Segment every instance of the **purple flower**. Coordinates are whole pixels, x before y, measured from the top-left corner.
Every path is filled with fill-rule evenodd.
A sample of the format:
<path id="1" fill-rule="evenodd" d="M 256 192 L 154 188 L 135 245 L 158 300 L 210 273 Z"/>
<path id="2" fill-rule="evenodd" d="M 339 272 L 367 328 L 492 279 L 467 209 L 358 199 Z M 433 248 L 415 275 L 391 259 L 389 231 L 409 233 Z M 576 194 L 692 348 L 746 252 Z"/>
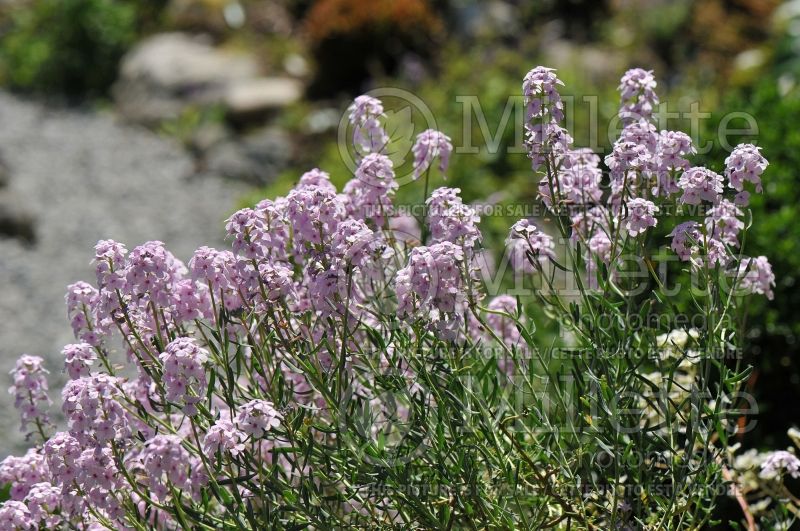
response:
<path id="1" fill-rule="evenodd" d="M 76 379 L 84 376 L 88 376 L 90 371 L 89 369 L 97 358 L 97 354 L 93 347 L 86 343 L 79 343 L 77 344 L 68 344 L 62 350 L 65 362 L 65 367 L 71 379 Z"/>
<path id="2" fill-rule="evenodd" d="M 34 484 L 48 480 L 48 468 L 43 455 L 35 449 L 29 449 L 22 457 L 8 456 L 0 464 L 0 484 L 11 484 L 10 494 L 12 500 L 22 501 L 27 495 L 30 489 Z"/>
<path id="3" fill-rule="evenodd" d="M 302 257 L 305 253 L 304 246 L 319 246 L 334 233 L 339 222 L 345 217 L 345 206 L 340 198 L 330 190 L 318 187 L 306 187 L 293 189 L 287 197 L 286 216 L 293 231 L 296 256 Z"/>
<path id="4" fill-rule="evenodd" d="M 543 263 L 549 260 L 555 260 L 554 245 L 553 239 L 548 235 L 540 230 L 527 219 L 523 219 L 516 222 L 512 227 L 506 242 L 507 252 L 510 258 L 512 267 L 517 271 L 530 272 L 534 271 L 534 265 L 531 260 Z"/>
<path id="5" fill-rule="evenodd" d="M 203 452 L 212 459 L 219 451 L 228 452 L 235 457 L 246 449 L 243 443 L 247 436 L 244 432 L 237 428 L 233 422 L 224 419 L 220 419 L 208 429 L 207 433 L 203 440 Z"/>
<path id="6" fill-rule="evenodd" d="M 88 283 L 80 281 L 68 286 L 65 298 L 67 306 L 67 312 L 75 337 L 80 340 L 95 346 L 100 344 L 106 331 L 104 324 L 99 318 L 98 312 L 100 300 L 100 295 L 96 289 Z"/>
<path id="7" fill-rule="evenodd" d="M 774 478 L 780 476 L 784 473 L 788 473 L 791 477 L 796 478 L 800 477 L 800 460 L 793 454 L 787 451 L 776 451 L 769 454 L 766 459 L 762 462 L 760 476 L 764 478 Z"/>
<path id="8" fill-rule="evenodd" d="M 173 256 L 160 241 L 149 241 L 133 249 L 129 255 L 126 279 L 125 292 L 134 300 L 145 302 L 152 301 L 152 303 L 162 307 L 169 307 L 173 288 L 175 282 L 182 279 L 188 271 L 183 263 Z"/>
<path id="9" fill-rule="evenodd" d="M 356 219 L 374 222 L 376 227 L 383 227 L 385 219 L 392 213 L 392 203 L 391 199 L 398 187 L 395 177 L 392 161 L 384 155 L 372 153 L 363 158 L 355 173 L 355 178 L 349 181 L 344 188 L 344 193 L 347 200 L 346 206 L 348 215 Z"/>
<path id="10" fill-rule="evenodd" d="M 48 389 L 47 378 L 48 371 L 43 367 L 43 361 L 41 357 L 24 354 L 17 361 L 15 367 L 10 373 L 13 379 L 13 384 L 8 391 L 15 396 L 15 408 L 19 411 L 21 419 L 21 431 L 25 431 L 29 424 L 36 424 L 43 428 L 50 423 L 46 408 L 52 403 L 47 394 Z"/>
<path id="11" fill-rule="evenodd" d="M 537 171 L 549 160 L 553 163 L 557 159 L 565 155 L 571 148 L 573 140 L 565 128 L 561 127 L 556 121 L 545 123 L 540 123 L 526 124 L 525 143 L 532 166 L 533 171 Z"/>
<path id="12" fill-rule="evenodd" d="M 514 319 L 495 313 L 487 313 L 486 320 L 487 324 L 506 346 L 525 350 L 526 346 Z M 500 295 L 491 300 L 487 306 L 487 309 L 493 312 L 500 312 L 517 317 L 517 301 L 514 297 L 507 295 Z M 513 368 L 513 363 L 501 363 L 501 369 L 507 371 Z"/>
<path id="13" fill-rule="evenodd" d="M 113 290 L 123 289 L 125 285 L 125 271 L 126 263 L 125 259 L 127 252 L 126 246 L 113 240 L 100 240 L 95 247 L 95 257 L 94 261 L 98 287 Z"/>
<path id="14" fill-rule="evenodd" d="M 766 295 L 769 300 L 773 300 L 774 296 L 772 289 L 776 285 L 775 280 L 771 265 L 765 256 L 760 256 L 756 258 L 743 259 L 740 265 L 740 275 L 744 275 L 741 281 L 741 286 L 744 291 L 749 293 Z"/>
<path id="15" fill-rule="evenodd" d="M 688 261 L 692 256 L 697 254 L 698 250 L 698 244 L 701 240 L 702 236 L 699 230 L 699 224 L 693 221 L 689 221 L 677 225 L 669 235 L 672 239 L 671 248 L 678 256 L 683 261 Z"/>
<path id="16" fill-rule="evenodd" d="M 235 420 L 236 427 L 245 433 L 256 438 L 262 438 L 269 431 L 280 426 L 283 416 L 276 410 L 271 402 L 264 400 L 257 399 L 246 403 L 241 408 Z"/>
<path id="17" fill-rule="evenodd" d="M 139 459 L 148 485 L 158 500 L 166 500 L 170 494 L 169 486 L 170 484 L 179 491 L 185 491 L 192 495 L 197 493 L 196 487 L 205 482 L 205 477 L 198 458 L 192 457 L 182 444 L 182 439 L 179 435 L 167 434 L 158 434 L 145 442 Z"/>
<path id="18" fill-rule="evenodd" d="M 110 448 L 93 447 L 85 449 L 77 460 L 76 465 L 77 474 L 75 482 L 83 492 L 82 501 L 96 509 L 100 509 L 106 512 L 113 519 L 120 516 L 123 512 L 116 496 L 117 491 L 122 487 L 122 480 L 121 475 L 116 465 Z"/>
<path id="19" fill-rule="evenodd" d="M 189 263 L 192 279 L 207 286 L 210 290 L 209 297 L 214 299 L 215 304 L 220 304 L 220 300 L 226 309 L 233 310 L 240 308 L 242 304 L 239 288 L 239 277 L 237 271 L 238 259 L 229 251 L 219 251 L 206 247 L 201 247 L 195 253 Z M 205 302 L 205 294 L 198 294 L 201 309 Z M 200 290 L 199 285 L 194 288 Z"/>
<path id="20" fill-rule="evenodd" d="M 337 188 L 330 182 L 330 176 L 327 172 L 323 171 L 318 168 L 314 168 L 306 172 L 300 177 L 297 188 L 308 187 L 319 187 L 330 190 L 335 193 Z"/>
<path id="21" fill-rule="evenodd" d="M 539 195 L 545 205 L 551 207 L 553 203 L 552 195 L 556 195 L 559 201 L 565 201 L 572 204 L 588 204 L 600 201 L 602 194 L 600 187 L 602 176 L 602 171 L 599 166 L 601 158 L 588 148 L 580 148 L 567 151 L 559 156 L 557 163 L 558 171 L 552 181 L 550 176 L 543 177 L 539 184 Z"/>
<path id="22" fill-rule="evenodd" d="M 385 244 L 362 220 L 346 220 L 340 224 L 332 242 L 331 249 L 333 256 L 356 267 L 366 267 L 378 259 L 384 257 L 384 253 L 388 250 Z"/>
<path id="23" fill-rule="evenodd" d="M 189 279 L 183 279 L 175 283 L 172 295 L 172 306 L 174 309 L 174 318 L 177 323 L 181 323 L 197 319 L 208 318 L 213 317 L 213 313 L 208 288 L 206 284 L 197 283 L 193 280 Z"/>
<path id="24" fill-rule="evenodd" d="M 197 345 L 192 338 L 181 337 L 170 342 L 159 356 L 164 368 L 163 379 L 166 390 L 166 400 L 184 404 L 184 412 L 189 415 L 197 414 L 196 404 L 204 400 L 207 385 L 205 365 L 208 360 L 208 353 Z"/>
<path id="25" fill-rule="evenodd" d="M 41 482 L 32 485 L 24 501 L 30 511 L 31 519 L 41 526 L 52 529 L 56 527 L 60 524 L 62 519 L 59 515 L 54 513 L 60 509 L 62 497 L 62 490 L 48 482 Z"/>
<path id="26" fill-rule="evenodd" d="M 477 241 L 481 239 L 481 233 L 477 226 L 480 218 L 472 207 L 464 205 L 459 195 L 461 189 L 441 187 L 433 191 L 431 195 L 426 201 L 427 209 L 427 221 L 433 243 L 448 241 L 468 249 L 472 248 Z"/>
<path id="27" fill-rule="evenodd" d="M 559 122 L 564 120 L 563 103 L 558 90 L 559 85 L 563 86 L 563 82 L 557 77 L 554 69 L 538 66 L 526 73 L 523 80 L 522 89 L 526 110 L 525 123 L 532 121 L 551 121 L 550 117 L 544 120 L 549 115 L 554 121 Z"/>
<path id="28" fill-rule="evenodd" d="M 434 158 L 439 158 L 439 169 L 445 179 L 445 173 L 449 164 L 449 159 L 453 149 L 451 139 L 443 133 L 432 129 L 427 129 L 418 135 L 412 149 L 414 156 L 413 168 L 414 170 L 414 180 L 418 179 L 431 165 Z"/>
<path id="29" fill-rule="evenodd" d="M 609 169 L 611 192 L 611 203 L 618 206 L 626 192 L 625 188 L 636 190 L 642 182 L 646 182 L 653 169 L 653 151 L 643 144 L 628 139 L 623 135 L 614 145 L 611 153 L 605 157 L 605 162 Z M 633 125 L 628 128 L 637 127 Z"/>
<path id="30" fill-rule="evenodd" d="M 442 339 L 451 340 L 456 338 L 463 322 L 466 309 L 466 293 L 461 269 L 464 262 L 464 253 L 463 248 L 445 240 L 427 247 L 423 246 L 412 249 L 407 266 L 398 272 L 395 279 L 395 290 L 398 302 L 397 314 L 401 318 L 411 321 L 421 320 L 437 332 Z"/>
<path id="31" fill-rule="evenodd" d="M 23 503 L 19 501 L 10 500 L 3 503 L 0 507 L 0 529 L 11 531 L 27 531 L 37 529 L 38 527 L 32 518 L 27 506 Z"/>
<path id="32" fill-rule="evenodd" d="M 626 227 L 630 236 L 635 237 L 644 232 L 647 228 L 656 226 L 657 222 L 655 215 L 660 209 L 651 201 L 640 198 L 635 198 L 628 201 L 626 207 L 628 213 Z"/>
<path id="33" fill-rule="evenodd" d="M 597 230 L 587 242 L 587 247 L 590 254 L 588 262 L 593 262 L 594 258 L 595 257 L 605 264 L 610 264 L 611 260 L 611 253 L 613 245 L 607 233 L 603 230 Z"/>
<path id="34" fill-rule="evenodd" d="M 751 144 L 739 144 L 725 160 L 726 167 L 725 174 L 728 178 L 730 187 L 741 192 L 745 181 L 753 183 L 757 192 L 762 192 L 762 186 L 760 177 L 768 165 L 768 161 L 761 154 L 759 148 Z"/>
<path id="35" fill-rule="evenodd" d="M 384 117 L 384 110 L 380 100 L 366 95 L 357 96 L 348 109 L 350 123 L 354 126 L 353 140 L 354 146 L 363 153 L 374 153 L 381 152 L 390 140 L 379 120 Z"/>
<path id="36" fill-rule="evenodd" d="M 61 485 L 69 485 L 74 481 L 77 476 L 77 460 L 81 457 L 82 449 L 80 443 L 72 436 L 66 432 L 58 432 L 45 442 L 44 447 L 44 456 L 46 460 L 47 466 L 54 482 Z"/>
<path id="37" fill-rule="evenodd" d="M 678 181 L 678 185 L 683 192 L 679 202 L 686 204 L 698 205 L 702 201 L 707 201 L 715 204 L 719 202 L 723 190 L 722 177 L 709 169 L 702 167 L 693 167 L 683 173 Z"/>
<path id="38" fill-rule="evenodd" d="M 680 190 L 675 181 L 675 175 L 690 168 L 690 163 L 685 157 L 696 152 L 690 137 L 683 132 L 671 131 L 660 131 L 654 162 L 654 167 L 657 178 L 657 183 L 653 190 L 654 195 L 668 196 Z"/>
<path id="39" fill-rule="evenodd" d="M 719 203 L 710 210 L 705 220 L 705 224 L 707 232 L 711 237 L 721 241 L 726 244 L 731 246 L 738 247 L 739 243 L 737 238 L 738 234 L 744 227 L 744 222 L 737 217 L 743 216 L 743 212 L 733 203 L 723 198 Z"/>
<path id="40" fill-rule="evenodd" d="M 407 214 L 400 214 L 389 218 L 389 226 L 392 236 L 399 241 L 408 243 L 414 241 L 419 241 L 421 237 L 421 231 L 419 223 L 415 217 Z"/>
<path id="41" fill-rule="evenodd" d="M 655 106 L 658 104 L 659 100 L 655 90 L 657 84 L 652 71 L 648 71 L 638 68 L 627 70 L 621 79 L 618 89 L 621 96 L 621 104 L 619 116 L 626 121 L 650 120 Z"/>
<path id="42" fill-rule="evenodd" d="M 62 392 L 62 410 L 67 418 L 70 434 L 84 445 L 101 445 L 112 440 L 124 440 L 130 433 L 126 413 L 120 402 L 121 392 L 118 386 L 120 382 L 118 378 L 100 373 L 68 381 Z"/>

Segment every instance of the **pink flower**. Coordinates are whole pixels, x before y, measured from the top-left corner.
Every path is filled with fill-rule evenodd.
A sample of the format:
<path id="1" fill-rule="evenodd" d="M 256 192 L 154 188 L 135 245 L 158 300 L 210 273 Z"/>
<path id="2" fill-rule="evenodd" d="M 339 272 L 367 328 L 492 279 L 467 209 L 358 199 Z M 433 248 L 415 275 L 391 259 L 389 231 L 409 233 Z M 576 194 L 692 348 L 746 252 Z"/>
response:
<path id="1" fill-rule="evenodd" d="M 0 529 L 12 531 L 26 531 L 35 529 L 38 527 L 32 517 L 26 505 L 19 501 L 10 500 L 3 503 L 0 507 Z"/>
<path id="2" fill-rule="evenodd" d="M 730 187 L 738 191 L 742 192 L 744 182 L 748 181 L 754 184 L 757 192 L 762 192 L 762 186 L 760 177 L 769 164 L 760 152 L 760 148 L 750 144 L 739 144 L 725 160 L 726 167 L 725 174 L 729 180 Z"/>
<path id="3" fill-rule="evenodd" d="M 787 472 L 791 477 L 796 478 L 800 477 L 800 460 L 793 454 L 787 451 L 776 451 L 769 454 L 766 459 L 762 462 L 760 476 L 766 478 L 773 478 Z"/>
<path id="4" fill-rule="evenodd" d="M 13 383 L 8 392 L 15 395 L 15 408 L 19 411 L 21 419 L 21 430 L 25 431 L 29 424 L 37 424 L 43 427 L 49 424 L 49 417 L 45 409 L 52 403 L 47 394 L 48 389 L 47 378 L 48 371 L 43 367 L 43 361 L 41 357 L 24 354 L 17 361 L 15 367 L 11 372 Z"/>
<path id="5" fill-rule="evenodd" d="M 235 423 L 238 429 L 255 438 L 261 438 L 268 432 L 273 429 L 279 427 L 283 417 L 274 407 L 272 403 L 265 400 L 255 399 L 241 406 L 239 414 L 236 416 Z"/>
<path id="6" fill-rule="evenodd" d="M 516 222 L 512 227 L 506 242 L 506 246 L 513 268 L 518 271 L 533 272 L 533 265 L 529 260 L 535 260 L 541 263 L 555 259 L 553 238 L 540 230 L 527 219 L 523 219 Z"/>
<path id="7" fill-rule="evenodd" d="M 43 455 L 35 449 L 29 449 L 22 457 L 8 456 L 0 464 L 0 484 L 11 484 L 10 494 L 12 500 L 22 501 L 27 495 L 33 485 L 48 480 L 48 468 Z"/>
<path id="8" fill-rule="evenodd" d="M 697 153 L 690 137 L 683 132 L 671 131 L 660 131 L 654 164 L 657 177 L 657 184 L 653 191 L 655 195 L 667 196 L 680 190 L 675 181 L 674 176 L 677 172 L 686 170 L 690 168 L 690 162 L 684 157 Z"/>
<path id="9" fill-rule="evenodd" d="M 120 382 L 118 378 L 101 373 L 68 381 L 62 392 L 62 410 L 67 418 L 70 434 L 84 445 L 101 445 L 111 440 L 124 440 L 130 433 L 126 413 L 119 401 L 121 399 Z"/>
<path id="10" fill-rule="evenodd" d="M 60 485 L 69 485 L 74 481 L 77 476 L 77 460 L 81 457 L 82 449 L 80 443 L 72 436 L 66 432 L 58 432 L 45 442 L 44 447 L 44 456 L 46 460 L 47 466 L 54 482 Z"/>
<path id="11" fill-rule="evenodd" d="M 451 340 L 456 338 L 463 322 L 466 309 L 466 293 L 461 269 L 464 262 L 464 249 L 452 243 L 445 241 L 427 247 L 423 246 L 412 249 L 407 265 L 397 273 L 395 280 L 395 289 L 398 302 L 398 316 L 409 321 L 422 320 L 430 328 L 436 330 L 442 339 Z"/>
<path id="12" fill-rule="evenodd" d="M 702 167 L 694 167 L 684 172 L 678 181 L 678 185 L 683 192 L 683 194 L 680 199 L 680 203 L 697 205 L 703 201 L 707 201 L 715 204 L 719 202 L 723 190 L 722 177 L 709 169 Z"/>
<path id="13" fill-rule="evenodd" d="M 466 249 L 472 248 L 477 241 L 481 239 L 481 233 L 477 226 L 481 219 L 472 207 L 463 204 L 460 195 L 460 189 L 442 187 L 433 191 L 431 195 L 426 201 L 427 209 L 427 220 L 433 242 L 448 242 L 462 246 Z"/>
<path id="14" fill-rule="evenodd" d="M 334 233 L 338 224 L 345 216 L 345 204 L 333 191 L 319 187 L 306 187 L 293 189 L 287 197 L 286 216 L 293 230 L 295 249 L 297 255 L 303 256 L 305 246 L 319 246 Z"/>
<path id="15" fill-rule="evenodd" d="M 515 322 L 512 318 L 494 313 L 487 313 L 486 318 L 486 323 L 508 348 L 515 347 L 524 351 L 527 347 Z M 487 305 L 487 309 L 496 312 L 502 312 L 512 316 L 517 317 L 518 313 L 517 306 L 517 301 L 514 297 L 507 295 L 501 295 L 496 297 Z M 503 363 L 501 369 L 513 369 L 513 364 L 507 363 Z M 487 333 L 487 338 L 492 337 Z"/>
<path id="16" fill-rule="evenodd" d="M 687 261 L 698 252 L 698 244 L 701 240 L 702 236 L 699 230 L 699 223 L 692 221 L 678 224 L 669 235 L 672 239 L 671 248 L 678 256 L 683 261 Z"/>
<path id="17" fill-rule="evenodd" d="M 726 244 L 731 246 L 738 247 L 739 243 L 737 238 L 738 234 L 744 227 L 744 222 L 738 218 L 743 216 L 743 212 L 733 203 L 723 198 L 719 203 L 710 210 L 705 220 L 705 224 L 707 232 L 710 236 L 721 241 Z"/>
<path id="18" fill-rule="evenodd" d="M 656 82 L 652 71 L 648 71 L 638 68 L 627 70 L 621 79 L 618 89 L 621 96 L 621 105 L 619 113 L 620 117 L 628 121 L 648 120 L 652 117 L 652 113 L 659 100 L 655 92 Z"/>
<path id="19" fill-rule="evenodd" d="M 192 338 L 181 337 L 170 342 L 159 356 L 164 368 L 163 379 L 166 390 L 166 399 L 183 404 L 185 413 L 192 415 L 197 413 L 195 405 L 204 400 L 207 386 L 205 365 L 208 360 L 208 353 L 197 345 Z"/>
<path id="20" fill-rule="evenodd" d="M 627 201 L 627 220 L 626 227 L 630 236 L 635 237 L 644 232 L 647 228 L 656 226 L 657 222 L 655 215 L 660 209 L 651 201 L 640 198 L 634 198 Z"/>
<path id="21" fill-rule="evenodd" d="M 94 261 L 97 281 L 97 285 L 101 288 L 105 288 L 111 290 L 123 289 L 125 284 L 125 273 L 127 248 L 124 245 L 113 240 L 100 240 L 95 247 L 95 257 Z"/>
<path id="22" fill-rule="evenodd" d="M 62 350 L 65 362 L 65 367 L 71 379 L 75 379 L 89 375 L 89 370 L 97 358 L 97 354 L 93 347 L 86 343 L 79 343 L 77 344 L 68 344 Z"/>
<path id="23" fill-rule="evenodd" d="M 770 301 L 775 297 L 772 288 L 776 286 L 775 277 L 771 265 L 765 256 L 760 256 L 756 258 L 743 259 L 740 265 L 740 275 L 745 274 L 741 280 L 741 285 L 742 289 L 749 293 L 765 295 Z"/>
<path id="24" fill-rule="evenodd" d="M 350 123 L 354 126 L 353 143 L 357 150 L 363 153 L 377 153 L 382 151 L 389 142 L 389 138 L 379 120 L 384 117 L 384 110 L 380 100 L 366 95 L 357 96 L 348 109 Z"/>
<path id="25" fill-rule="evenodd" d="M 318 168 L 315 168 L 306 172 L 300 177 L 297 188 L 306 187 L 320 187 L 331 191 L 335 193 L 337 188 L 330 182 L 330 176 L 327 172 L 323 171 Z"/>
<path id="26" fill-rule="evenodd" d="M 355 172 L 355 178 L 349 181 L 344 188 L 344 193 L 347 200 L 346 206 L 348 215 L 356 219 L 374 222 L 376 227 L 383 227 L 385 218 L 391 214 L 393 204 L 391 199 L 398 187 L 392 161 L 383 154 L 370 153 L 363 158 Z"/>
<path id="27" fill-rule="evenodd" d="M 203 452 L 212 459 L 218 451 L 229 452 L 234 456 L 244 451 L 246 446 L 243 443 L 247 436 L 244 432 L 237 428 L 235 424 L 228 420 L 220 419 L 208 429 L 207 433 L 203 440 Z"/>
<path id="28" fill-rule="evenodd" d="M 557 77 L 554 69 L 538 66 L 526 73 L 523 80 L 522 89 L 526 111 L 525 123 L 532 120 L 541 122 L 547 114 L 554 120 L 559 122 L 564 119 L 563 103 L 558 90 L 559 85 L 563 86 L 563 82 Z M 546 121 L 550 121 L 549 117 Z"/>
<path id="29" fill-rule="evenodd" d="M 46 528 L 52 529 L 57 527 L 61 523 L 62 519 L 60 515 L 54 513 L 60 510 L 62 497 L 62 490 L 48 482 L 42 482 L 32 485 L 25 499 L 25 502 L 30 512 L 32 521 Z"/>
<path id="30" fill-rule="evenodd" d="M 412 150 L 414 157 L 413 167 L 414 171 L 414 180 L 418 179 L 431 165 L 434 158 L 439 158 L 439 169 L 445 179 L 445 175 L 453 148 L 450 138 L 441 132 L 431 129 L 427 129 L 418 135 Z"/>
<path id="31" fill-rule="evenodd" d="M 207 479 L 198 458 L 192 456 L 183 446 L 183 440 L 179 435 L 161 434 L 153 437 L 145 442 L 139 460 L 148 485 L 158 500 L 166 500 L 170 495 L 169 484 L 179 491 L 186 491 L 191 496 L 197 495 L 201 486 L 205 483 Z"/>

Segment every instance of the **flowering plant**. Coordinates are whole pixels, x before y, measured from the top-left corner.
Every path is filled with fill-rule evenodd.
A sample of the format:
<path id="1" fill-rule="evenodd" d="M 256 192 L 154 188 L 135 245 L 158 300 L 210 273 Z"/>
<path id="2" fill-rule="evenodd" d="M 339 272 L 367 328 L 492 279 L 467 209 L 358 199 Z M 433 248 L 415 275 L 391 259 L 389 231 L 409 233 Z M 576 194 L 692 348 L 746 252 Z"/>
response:
<path id="1" fill-rule="evenodd" d="M 13 372 L 16 405 L 36 447 L 0 463 L 0 480 L 11 484 L 11 499 L 0 507 L 2 529 L 232 529 L 365 527 L 696 528 L 711 519 L 715 500 L 727 483 L 729 436 L 737 431 L 744 399 L 738 390 L 750 371 L 738 361 L 746 296 L 771 295 L 775 280 L 766 257 L 745 257 L 747 186 L 758 192 L 767 162 L 754 145 L 739 146 L 726 161 L 725 176 L 689 163 L 694 149 L 687 134 L 656 130 L 651 116 L 657 101 L 653 73 L 637 69 L 625 73 L 620 86 L 622 131 L 602 169 L 599 155 L 576 146 L 563 126 L 564 108 L 555 71 L 537 66 L 523 80 L 527 142 L 540 196 L 551 221 L 546 227 L 524 218 L 511 226 L 505 249 L 516 279 L 537 279 L 537 288 L 515 293 L 490 293 L 478 257 L 484 244 L 475 207 L 464 203 L 457 188 L 428 189 L 431 173 L 445 173 L 454 146 L 444 133 L 426 129 L 412 148 L 414 180 L 424 180 L 425 204 L 420 220 L 400 213 L 394 202 L 397 184 L 380 100 L 361 95 L 348 110 L 358 162 L 353 178 L 339 193 L 323 170 L 310 170 L 287 195 L 235 213 L 225 225 L 233 250 L 198 249 L 185 266 L 157 240 L 129 250 L 116 241 L 100 241 L 95 248 L 96 286 L 80 281 L 68 287 L 67 309 L 77 342 L 64 348 L 64 368 L 70 379 L 62 393 L 66 430 L 56 432 L 48 417 L 47 373 L 39 357 L 23 355 Z M 669 212 L 687 219 L 670 227 L 671 268 L 692 280 L 689 294 L 696 327 L 682 320 L 680 291 L 666 284 L 670 263 L 657 264 L 657 228 Z M 535 332 L 545 315 L 559 324 L 560 337 L 546 341 Z M 798 472 L 790 457 L 775 454 L 771 468 Z"/>

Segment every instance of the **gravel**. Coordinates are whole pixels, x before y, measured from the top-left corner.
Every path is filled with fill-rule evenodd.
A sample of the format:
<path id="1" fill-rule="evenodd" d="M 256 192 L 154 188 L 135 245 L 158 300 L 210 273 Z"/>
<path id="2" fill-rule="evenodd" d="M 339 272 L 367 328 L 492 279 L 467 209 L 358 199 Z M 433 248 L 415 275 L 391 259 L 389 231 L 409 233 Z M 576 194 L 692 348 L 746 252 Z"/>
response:
<path id="1" fill-rule="evenodd" d="M 20 451 L 25 445 L 11 395 L 4 391 L 11 381 L 8 372 L 21 352 L 43 356 L 47 361 L 55 412 L 60 408 L 59 393 L 64 380 L 60 355 L 61 346 L 74 340 L 65 315 L 64 293 L 66 285 L 77 280 L 95 281 L 90 263 L 94 244 L 100 239 L 111 238 L 125 243 L 129 249 L 147 240 L 163 240 L 176 256 L 186 261 L 199 245 L 221 245 L 224 234 L 224 220 L 235 208 L 236 199 L 245 191 L 242 186 L 212 176 L 194 177 L 192 162 L 180 146 L 149 131 L 120 123 L 112 114 L 63 109 L 53 109 L 0 92 L 0 152 L 10 169 L 10 187 L 36 218 L 36 244 L 31 247 L 12 239 L 0 239 L 0 407 L 6 413 L 0 416 L 0 457 Z"/>

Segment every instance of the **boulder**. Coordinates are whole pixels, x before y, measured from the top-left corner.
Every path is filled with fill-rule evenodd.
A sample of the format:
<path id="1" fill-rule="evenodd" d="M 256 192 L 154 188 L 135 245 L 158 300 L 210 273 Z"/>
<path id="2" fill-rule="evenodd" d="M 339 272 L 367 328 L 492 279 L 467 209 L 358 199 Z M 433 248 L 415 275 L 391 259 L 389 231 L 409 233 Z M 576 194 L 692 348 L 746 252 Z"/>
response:
<path id="1" fill-rule="evenodd" d="M 7 190 L 3 190 L 0 194 L 0 236 L 14 238 L 16 238 L 29 245 L 35 243 L 36 238 L 35 229 L 35 218 L 31 213 L 23 204 L 19 196 Z"/>
<path id="2" fill-rule="evenodd" d="M 151 123 L 178 116 L 188 105 L 198 105 L 218 103 L 222 101 L 230 86 L 237 82 L 258 77 L 259 73 L 258 63 L 253 56 L 237 54 L 217 49 L 207 39 L 180 33 L 166 33 L 152 36 L 141 42 L 123 58 L 120 68 L 120 76 L 113 89 L 113 94 L 119 109 L 125 117 L 138 122 Z"/>
<path id="3" fill-rule="evenodd" d="M 300 99 L 303 91 L 301 83 L 294 79 L 282 77 L 272 78 L 242 79 L 233 82 L 228 85 L 223 101 L 229 118 L 236 123 L 262 117 L 271 111 L 281 108 Z"/>
<path id="4" fill-rule="evenodd" d="M 229 179 L 242 181 L 258 185 L 263 185 L 272 181 L 277 175 L 288 167 L 292 153 L 292 145 L 289 136 L 283 131 L 273 128 L 266 128 L 257 132 L 241 137 L 228 138 L 210 147 L 205 153 L 204 168 L 209 173 Z"/>

